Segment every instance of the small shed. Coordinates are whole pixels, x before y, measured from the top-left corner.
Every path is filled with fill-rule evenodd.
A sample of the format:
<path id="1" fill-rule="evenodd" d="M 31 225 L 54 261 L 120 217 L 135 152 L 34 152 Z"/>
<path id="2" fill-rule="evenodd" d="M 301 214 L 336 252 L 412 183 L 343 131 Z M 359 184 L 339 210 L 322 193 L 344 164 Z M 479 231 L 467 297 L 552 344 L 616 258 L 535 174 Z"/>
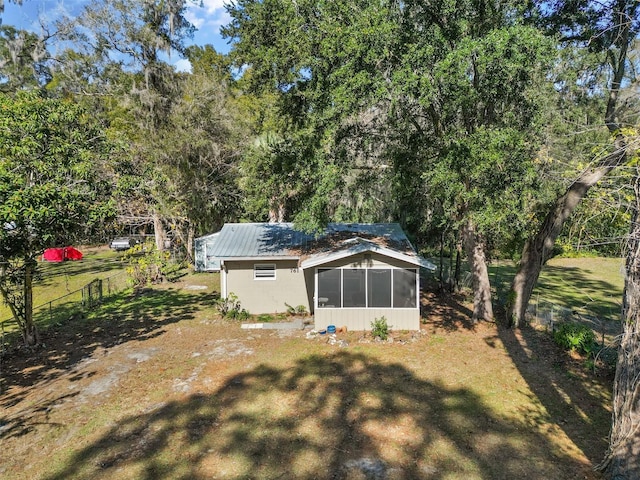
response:
<path id="1" fill-rule="evenodd" d="M 216 240 L 220 232 L 210 234 L 195 239 L 194 252 L 195 261 L 194 264 L 194 270 L 200 272 L 216 272 L 220 271 L 220 260 L 212 254 Z"/>

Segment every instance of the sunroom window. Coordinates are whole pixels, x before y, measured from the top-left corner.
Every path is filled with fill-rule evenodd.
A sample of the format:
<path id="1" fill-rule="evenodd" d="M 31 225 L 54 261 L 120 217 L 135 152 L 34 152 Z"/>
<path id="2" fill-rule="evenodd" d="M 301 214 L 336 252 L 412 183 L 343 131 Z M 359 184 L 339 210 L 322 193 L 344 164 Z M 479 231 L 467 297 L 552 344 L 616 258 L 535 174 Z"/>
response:
<path id="1" fill-rule="evenodd" d="M 416 269 L 390 268 L 371 268 L 367 269 L 337 268 L 317 269 L 317 308 L 417 308 L 417 273 Z"/>

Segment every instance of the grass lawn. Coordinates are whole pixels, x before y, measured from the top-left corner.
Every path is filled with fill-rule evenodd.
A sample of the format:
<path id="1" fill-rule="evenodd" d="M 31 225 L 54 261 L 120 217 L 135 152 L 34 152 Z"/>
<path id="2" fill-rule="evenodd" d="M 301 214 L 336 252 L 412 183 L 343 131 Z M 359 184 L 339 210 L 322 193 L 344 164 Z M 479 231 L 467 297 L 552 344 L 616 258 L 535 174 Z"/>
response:
<path id="1" fill-rule="evenodd" d="M 616 321 L 620 320 L 622 292 L 624 285 L 624 260 L 619 258 L 553 258 L 544 266 L 538 283 L 531 298 L 532 303 L 547 304 L 554 304 L 561 308 L 565 308 L 597 316 L 602 319 Z M 490 278 L 499 298 L 504 298 L 515 273 L 515 266 L 510 262 L 493 263 L 490 268 Z"/>
<path id="2" fill-rule="evenodd" d="M 70 316 L 77 308 L 82 299 L 81 289 L 96 278 L 104 279 L 124 272 L 126 264 L 121 261 L 122 253 L 111 251 L 105 247 L 88 247 L 80 249 L 84 255 L 81 261 L 67 261 L 59 263 L 52 263 L 44 261 L 39 262 L 40 276 L 34 283 L 34 298 L 35 314 L 41 313 L 40 323 L 48 323 L 49 317 L 49 302 L 51 302 L 51 308 L 55 316 L 65 315 Z M 11 313 L 8 307 L 0 300 L 0 322 L 11 320 Z"/>
<path id="3" fill-rule="evenodd" d="M 113 298 L 101 309 L 76 322 L 58 325 L 47 332 L 46 347 L 26 356 L 20 350 L 2 360 L 3 383 L 0 398 L 1 479 L 347 479 L 600 479 L 591 469 L 604 455 L 611 414 L 611 372 L 587 372 L 582 361 L 559 350 L 545 333 L 527 329 L 516 332 L 502 330 L 492 324 L 470 325 L 465 307 L 454 300 L 426 295 L 427 317 L 421 333 L 394 332 L 394 343 L 376 343 L 359 331 L 340 336 L 349 346 L 328 345 L 326 337 L 306 339 L 303 331 L 242 330 L 238 323 L 220 319 L 212 306 L 217 294 L 218 276 L 202 274 L 183 277 L 180 282 Z"/>

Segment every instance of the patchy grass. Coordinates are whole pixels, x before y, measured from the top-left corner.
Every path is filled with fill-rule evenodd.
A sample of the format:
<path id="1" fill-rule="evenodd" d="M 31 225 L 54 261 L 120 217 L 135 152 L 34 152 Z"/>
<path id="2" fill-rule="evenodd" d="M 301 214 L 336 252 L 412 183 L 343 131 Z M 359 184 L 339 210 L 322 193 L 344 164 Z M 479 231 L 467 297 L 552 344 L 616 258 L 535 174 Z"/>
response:
<path id="1" fill-rule="evenodd" d="M 425 298 L 427 315 L 420 336 L 392 332 L 394 343 L 376 343 L 358 331 L 339 336 L 349 343 L 345 348 L 327 344 L 327 338 L 306 339 L 303 331 L 242 330 L 237 322 L 221 320 L 214 310 L 217 276 L 199 274 L 184 277 L 177 283 L 121 296 L 77 323 L 61 325 L 47 332 L 47 347 L 25 356 L 19 350 L 2 361 L 4 383 L 0 400 L 0 440 L 3 446 L 2 479 L 275 479 L 359 479 L 364 478 L 399 479 L 598 479 L 592 468 L 604 455 L 610 418 L 610 378 L 591 375 L 564 353 L 544 333 L 526 329 L 519 332 L 503 331 L 492 325 L 471 326 L 467 310 L 453 299 Z"/>
<path id="2" fill-rule="evenodd" d="M 621 308 L 621 301 L 624 284 L 624 267 L 623 260 L 618 258 L 553 258 L 543 268 L 539 281 L 532 295 L 532 302 L 547 303 L 552 303 L 567 309 L 594 314 L 602 319 L 613 320 L 619 320 Z M 498 295 L 498 300 L 504 300 L 515 271 L 515 266 L 511 263 L 500 262 L 492 264 L 490 270 L 490 277 L 493 285 Z"/>
<path id="3" fill-rule="evenodd" d="M 52 308 L 67 309 L 71 315 L 75 310 L 73 306 L 82 300 L 82 294 L 77 291 L 98 277 L 102 279 L 124 272 L 126 265 L 121 259 L 121 253 L 111 251 L 105 247 L 88 247 L 79 249 L 83 252 L 83 259 L 79 261 L 69 261 L 58 263 L 52 263 L 44 261 L 39 262 L 40 275 L 34 284 L 34 303 L 37 312 L 49 309 L 48 302 L 53 302 Z M 0 300 L 0 322 L 11 319 L 11 313 L 8 307 Z"/>

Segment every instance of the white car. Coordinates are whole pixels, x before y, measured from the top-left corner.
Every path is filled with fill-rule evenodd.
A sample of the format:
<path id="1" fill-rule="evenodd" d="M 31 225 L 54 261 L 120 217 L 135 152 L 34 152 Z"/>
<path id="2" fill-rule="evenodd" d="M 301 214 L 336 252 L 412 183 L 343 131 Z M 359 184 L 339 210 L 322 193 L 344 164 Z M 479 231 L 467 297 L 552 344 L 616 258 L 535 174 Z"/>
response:
<path id="1" fill-rule="evenodd" d="M 119 251 L 127 250 L 132 247 L 135 243 L 132 238 L 126 237 L 121 237 L 113 239 L 110 244 L 110 248 L 114 250 Z"/>

